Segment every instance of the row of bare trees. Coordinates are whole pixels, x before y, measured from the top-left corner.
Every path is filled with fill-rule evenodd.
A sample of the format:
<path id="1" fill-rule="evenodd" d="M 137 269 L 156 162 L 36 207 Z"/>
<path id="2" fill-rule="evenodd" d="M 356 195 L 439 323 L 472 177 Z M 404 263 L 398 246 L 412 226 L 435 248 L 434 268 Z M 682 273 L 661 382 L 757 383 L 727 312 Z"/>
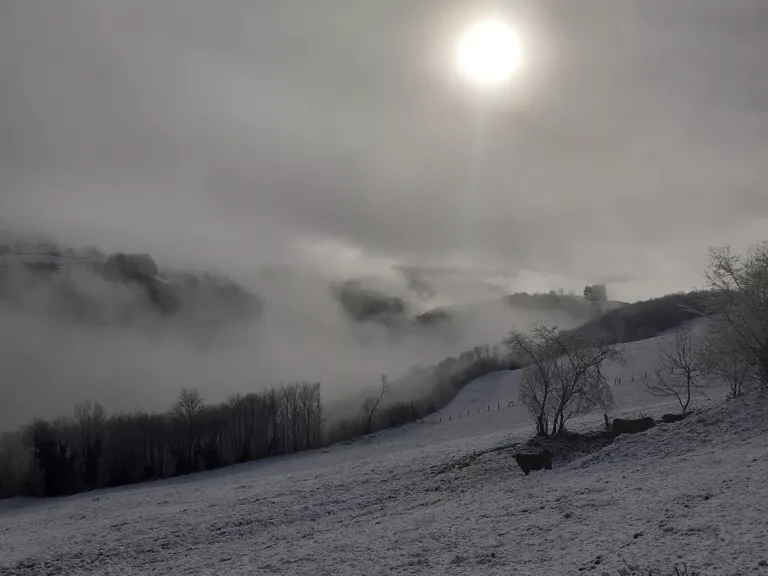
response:
<path id="1" fill-rule="evenodd" d="M 380 388 L 363 399 L 357 418 L 335 419 L 331 426 L 326 426 L 319 383 L 297 383 L 252 394 L 232 396 L 225 404 L 207 405 L 196 390 L 182 390 L 176 403 L 165 413 L 121 413 L 109 415 L 99 403 L 84 402 L 76 406 L 73 417 L 35 422 L 19 431 L 0 435 L 0 498 L 18 495 L 61 495 L 98 487 L 117 486 L 184 474 L 281 454 L 296 452 L 358 437 L 365 434 L 418 419 L 444 406 L 471 380 L 494 371 L 519 367 L 498 347 L 478 346 L 455 357 L 447 358 L 435 366 L 415 368 L 392 385 L 382 375 Z"/>
<path id="2" fill-rule="evenodd" d="M 729 248 L 712 248 L 706 274 L 708 287 L 701 294 L 696 311 L 700 323 L 686 321 L 659 341 L 656 366 L 641 378 L 641 385 L 652 395 L 677 399 L 681 412 L 689 411 L 695 391 L 706 387 L 727 385 L 733 398 L 760 387 L 768 389 L 768 242 L 750 247 L 745 255 L 733 254 Z M 529 410 L 539 435 L 555 435 L 563 432 L 571 418 L 599 408 L 606 409 L 613 404 L 612 394 L 603 373 L 604 362 L 625 363 L 626 359 L 622 347 L 610 344 L 616 339 L 604 332 L 565 331 L 537 322 L 528 333 L 513 330 L 505 340 L 509 353 L 525 365 L 520 388 L 520 399 Z"/>
<path id="3" fill-rule="evenodd" d="M 696 311 L 702 320 L 697 330 L 690 321 L 685 323 L 659 343 L 659 356 L 655 370 L 643 378 L 643 383 L 648 391 L 657 396 L 667 396 L 676 398 L 683 413 L 690 408 L 693 393 L 698 389 L 716 385 L 727 385 L 732 398 L 761 387 L 768 390 L 768 242 L 752 246 L 744 255 L 734 254 L 728 247 L 711 249 L 706 274 L 708 290 L 701 293 Z"/>
<path id="4" fill-rule="evenodd" d="M 207 406 L 197 391 L 184 389 L 170 411 L 160 414 L 135 413 L 108 415 L 101 405 L 87 402 L 76 405 L 73 418 L 60 418 L 51 422 L 37 421 L 17 433 L 5 433 L 0 438 L 0 497 L 8 497 L 22 494 L 48 496 L 67 494 L 98 487 L 116 486 L 189 473 L 276 455 L 296 452 L 319 447 L 324 440 L 322 433 L 323 414 L 319 383 L 300 382 L 257 393 L 233 396 L 227 403 Z"/>

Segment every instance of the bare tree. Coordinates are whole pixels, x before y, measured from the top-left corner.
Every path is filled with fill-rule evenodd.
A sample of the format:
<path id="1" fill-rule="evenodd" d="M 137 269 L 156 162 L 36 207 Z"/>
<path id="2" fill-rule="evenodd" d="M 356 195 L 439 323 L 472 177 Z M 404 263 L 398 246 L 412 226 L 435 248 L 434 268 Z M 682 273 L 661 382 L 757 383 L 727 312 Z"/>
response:
<path id="1" fill-rule="evenodd" d="M 682 412 L 686 412 L 690 406 L 693 392 L 704 385 L 703 378 L 705 373 L 703 360 L 704 356 L 696 344 L 691 321 L 687 321 L 674 330 L 671 334 L 664 337 L 658 344 L 658 357 L 655 369 L 649 374 L 644 374 L 640 381 L 643 386 L 650 394 L 659 397 L 674 397 L 678 402 Z"/>
<path id="2" fill-rule="evenodd" d="M 607 301 L 607 290 L 605 284 L 597 284 L 590 286 L 586 286 L 583 291 L 584 298 L 590 301 L 601 302 Z"/>
<path id="3" fill-rule="evenodd" d="M 191 389 L 183 388 L 177 401 L 171 409 L 171 415 L 182 420 L 191 421 L 202 409 L 204 405 L 203 399 L 196 389 Z"/>
<path id="4" fill-rule="evenodd" d="M 535 422 L 537 434 L 542 436 L 559 434 L 565 431 L 568 421 L 575 416 L 587 413 L 597 408 L 606 408 L 614 402 L 602 369 L 605 361 L 624 362 L 623 350 L 611 345 L 608 335 L 600 333 L 582 334 L 563 331 L 538 321 L 528 334 L 513 330 L 504 341 L 511 356 L 525 363 L 520 391 L 521 402 L 527 406 Z"/>
<path id="5" fill-rule="evenodd" d="M 601 284 L 597 284 L 595 285 L 585 287 L 583 293 L 585 299 L 590 302 L 590 312 L 593 318 L 595 318 L 601 314 L 602 310 L 601 302 L 607 302 L 607 290 L 605 285 Z"/>
<path id="6" fill-rule="evenodd" d="M 699 347 L 702 369 L 705 375 L 717 382 L 724 382 L 729 385 L 730 397 L 736 398 L 758 386 L 760 380 L 759 375 L 749 361 L 748 355 L 737 345 L 738 339 L 732 332 L 732 328 L 727 323 L 710 323 L 706 330 Z"/>
<path id="7" fill-rule="evenodd" d="M 273 387 L 265 393 L 264 397 L 265 401 L 265 425 L 263 429 L 265 439 L 266 455 L 269 456 L 280 451 L 282 448 L 279 444 L 279 439 L 281 435 L 281 426 L 284 412 L 280 398 L 280 394 L 278 390 Z"/>
<path id="8" fill-rule="evenodd" d="M 86 401 L 78 403 L 75 407 L 75 419 L 79 428 L 81 436 L 81 442 L 83 446 L 87 447 L 102 437 L 104 424 L 106 420 L 106 411 L 102 405 L 97 402 Z"/>
<path id="9" fill-rule="evenodd" d="M 235 463 L 247 462 L 251 457 L 256 431 L 256 421 L 260 414 L 261 398 L 253 393 L 246 396 L 236 395 L 229 398 L 229 413 L 228 432 L 227 436 L 230 452 Z"/>
<path id="10" fill-rule="evenodd" d="M 81 455 L 79 459 L 80 471 L 82 475 L 82 481 L 85 486 L 95 486 L 98 480 L 99 466 L 102 450 L 102 443 L 106 418 L 106 411 L 100 403 L 93 403 L 88 401 L 78 403 L 75 407 L 75 420 L 80 433 L 79 444 L 79 450 Z"/>
<path id="11" fill-rule="evenodd" d="M 372 396 L 365 399 L 361 407 L 363 414 L 363 418 L 365 425 L 365 433 L 369 435 L 372 431 L 372 426 L 373 418 L 378 408 L 380 407 L 382 400 L 389 390 L 389 385 L 386 375 L 381 374 L 381 388 L 379 394 L 376 396 Z"/>
<path id="12" fill-rule="evenodd" d="M 551 338 L 556 336 L 557 329 L 548 327 L 540 322 L 533 326 L 531 334 L 527 334 L 513 330 L 504 341 L 511 356 L 526 363 L 527 367 L 522 371 L 522 381 L 520 387 L 520 400 L 528 409 L 534 419 L 538 435 L 545 436 L 549 434 L 550 422 L 553 411 L 555 381 L 554 360 L 557 354 L 551 349 L 550 342 Z"/>
<path id="13" fill-rule="evenodd" d="M 284 442 L 286 449 L 290 452 L 295 452 L 299 450 L 300 433 L 299 432 L 301 407 L 299 400 L 299 383 L 293 383 L 281 388 L 281 393 L 280 400 L 284 408 Z"/>
<path id="14" fill-rule="evenodd" d="M 171 428 L 167 416 L 163 414 L 152 414 L 140 413 L 133 417 L 137 428 L 140 432 L 140 440 L 134 438 L 134 442 L 139 440 L 143 448 L 143 463 L 144 467 L 141 471 L 145 478 L 152 478 L 165 477 L 168 460 Z"/>
<path id="15" fill-rule="evenodd" d="M 319 445 L 319 433 L 321 414 L 321 401 L 320 390 L 321 384 L 318 382 L 313 383 L 305 382 L 301 382 L 299 390 L 299 400 L 301 407 L 301 414 L 304 437 L 304 449 L 309 449 Z"/>
<path id="16" fill-rule="evenodd" d="M 724 340 L 720 350 L 737 351 L 737 357 L 747 365 L 748 371 L 754 375 L 763 387 L 768 388 L 768 241 L 750 247 L 745 255 L 733 254 L 729 247 L 710 249 L 706 278 L 710 290 L 702 298 L 702 312 L 709 320 L 714 329 L 713 335 Z"/>
<path id="17" fill-rule="evenodd" d="M 223 462 L 223 438 L 226 420 L 229 415 L 227 404 L 221 404 L 216 406 L 204 406 L 198 417 L 198 425 L 195 436 L 195 456 L 200 458 L 205 468 L 209 470 L 220 467 Z"/>
<path id="18" fill-rule="evenodd" d="M 184 474 L 196 470 L 197 454 L 200 448 L 201 416 L 204 409 L 204 401 L 197 390 L 184 388 L 180 393 L 178 400 L 170 410 L 170 414 L 174 421 L 174 445 L 171 450 L 176 460 L 177 474 Z"/>

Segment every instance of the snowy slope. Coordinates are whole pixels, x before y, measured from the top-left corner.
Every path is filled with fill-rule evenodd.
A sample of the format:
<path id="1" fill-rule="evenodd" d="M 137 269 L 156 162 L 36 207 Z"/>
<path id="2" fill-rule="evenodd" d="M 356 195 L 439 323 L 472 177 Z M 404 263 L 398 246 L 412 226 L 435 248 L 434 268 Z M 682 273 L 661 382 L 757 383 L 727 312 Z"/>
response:
<path id="1" fill-rule="evenodd" d="M 625 437 L 601 451 L 525 478 L 515 465 L 509 445 L 524 440 L 532 431 L 522 408 L 502 409 L 438 424 L 420 423 L 385 431 L 349 445 L 263 461 L 183 478 L 53 500 L 0 502 L 0 574 L 256 574 L 315 575 L 442 574 L 524 575 L 613 574 L 626 561 L 671 571 L 674 562 L 685 562 L 709 575 L 768 574 L 768 522 L 768 398 L 752 397 L 737 401 L 699 400 L 699 405 L 711 404 L 706 411 L 678 424 L 660 426 L 644 434 Z M 470 410 L 514 394 L 516 374 L 503 372 L 471 383 L 445 411 Z M 646 397 L 626 375 L 645 368 L 650 354 L 622 371 L 622 384 L 615 389 L 620 411 L 665 411 L 656 398 Z M 634 345 L 637 355 L 656 350 L 654 341 Z"/>
<path id="2" fill-rule="evenodd" d="M 627 358 L 626 366 L 608 362 L 603 370 L 611 386 L 616 403 L 616 411 L 622 411 L 644 407 L 650 404 L 658 404 L 659 400 L 651 397 L 639 387 L 638 381 L 644 372 L 652 370 L 656 360 L 660 337 L 624 345 Z M 512 401 L 517 402 L 518 398 L 520 371 L 503 371 L 490 374 L 474 381 L 465 387 L 450 404 L 441 411 L 441 415 L 455 415 L 487 410 L 488 405 L 505 407 Z M 617 379 L 621 379 L 620 385 L 613 382 Z"/>
<path id="3" fill-rule="evenodd" d="M 529 425 L 529 416 L 525 408 L 519 404 L 519 381 L 522 371 L 500 371 L 479 378 L 467 385 L 448 406 L 425 419 L 429 423 L 443 425 L 447 423 L 458 430 L 451 433 L 451 437 L 490 433 L 502 430 L 515 430 Z M 609 411 L 610 416 L 634 416 L 643 413 L 656 415 L 680 410 L 675 401 L 651 396 L 640 387 L 639 380 L 643 373 L 653 369 L 658 353 L 660 337 L 624 345 L 627 359 L 626 366 L 613 363 L 606 364 L 604 371 L 612 390 L 616 405 Z M 720 398 L 727 394 L 726 388 L 712 388 L 696 395 L 695 402 L 706 402 L 708 398 Z M 603 422 L 602 411 L 575 422 L 570 428 L 590 427 Z"/>

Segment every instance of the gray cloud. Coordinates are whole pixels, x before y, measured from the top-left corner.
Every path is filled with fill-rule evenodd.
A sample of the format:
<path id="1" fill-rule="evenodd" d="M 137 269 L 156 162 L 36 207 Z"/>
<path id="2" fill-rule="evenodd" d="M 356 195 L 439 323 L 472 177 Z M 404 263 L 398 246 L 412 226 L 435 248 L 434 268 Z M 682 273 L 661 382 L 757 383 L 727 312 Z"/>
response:
<path id="1" fill-rule="evenodd" d="M 270 2 L 183 0 L 96 1 L 8 0 L 0 9 L 1 144 L 3 223 L 86 240 L 149 248 L 170 257 L 196 252 L 216 262 L 228 257 L 239 265 L 291 258 L 322 237 L 406 264 L 453 265 L 479 260 L 495 268 L 590 278 L 617 275 L 630 280 L 616 289 L 627 299 L 696 283 L 708 242 L 751 242 L 768 214 L 768 195 L 764 194 L 768 90 L 767 38 L 768 8 L 761 0 L 660 0 L 628 2 L 464 2 L 355 0 Z M 455 33 L 469 17 L 491 11 L 506 13 L 520 29 L 526 51 L 524 70 L 507 90 L 492 96 L 478 136 L 478 94 L 457 82 L 449 65 Z"/>

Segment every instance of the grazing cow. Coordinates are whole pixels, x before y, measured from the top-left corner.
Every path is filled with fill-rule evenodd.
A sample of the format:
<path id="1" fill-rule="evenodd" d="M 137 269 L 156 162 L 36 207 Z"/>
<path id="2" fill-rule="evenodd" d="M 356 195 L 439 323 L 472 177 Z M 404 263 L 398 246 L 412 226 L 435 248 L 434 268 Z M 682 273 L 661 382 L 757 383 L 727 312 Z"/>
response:
<path id="1" fill-rule="evenodd" d="M 639 419 L 614 419 L 612 423 L 612 429 L 614 434 L 618 436 L 618 435 L 626 433 L 636 433 L 645 431 L 655 426 L 655 423 L 651 417 L 646 417 Z"/>
<path id="2" fill-rule="evenodd" d="M 519 453 L 514 456 L 519 466 L 526 476 L 533 470 L 539 470 L 543 469 L 550 470 L 552 469 L 552 463 L 553 451 L 546 449 L 541 452 L 536 454 L 523 454 Z"/>

